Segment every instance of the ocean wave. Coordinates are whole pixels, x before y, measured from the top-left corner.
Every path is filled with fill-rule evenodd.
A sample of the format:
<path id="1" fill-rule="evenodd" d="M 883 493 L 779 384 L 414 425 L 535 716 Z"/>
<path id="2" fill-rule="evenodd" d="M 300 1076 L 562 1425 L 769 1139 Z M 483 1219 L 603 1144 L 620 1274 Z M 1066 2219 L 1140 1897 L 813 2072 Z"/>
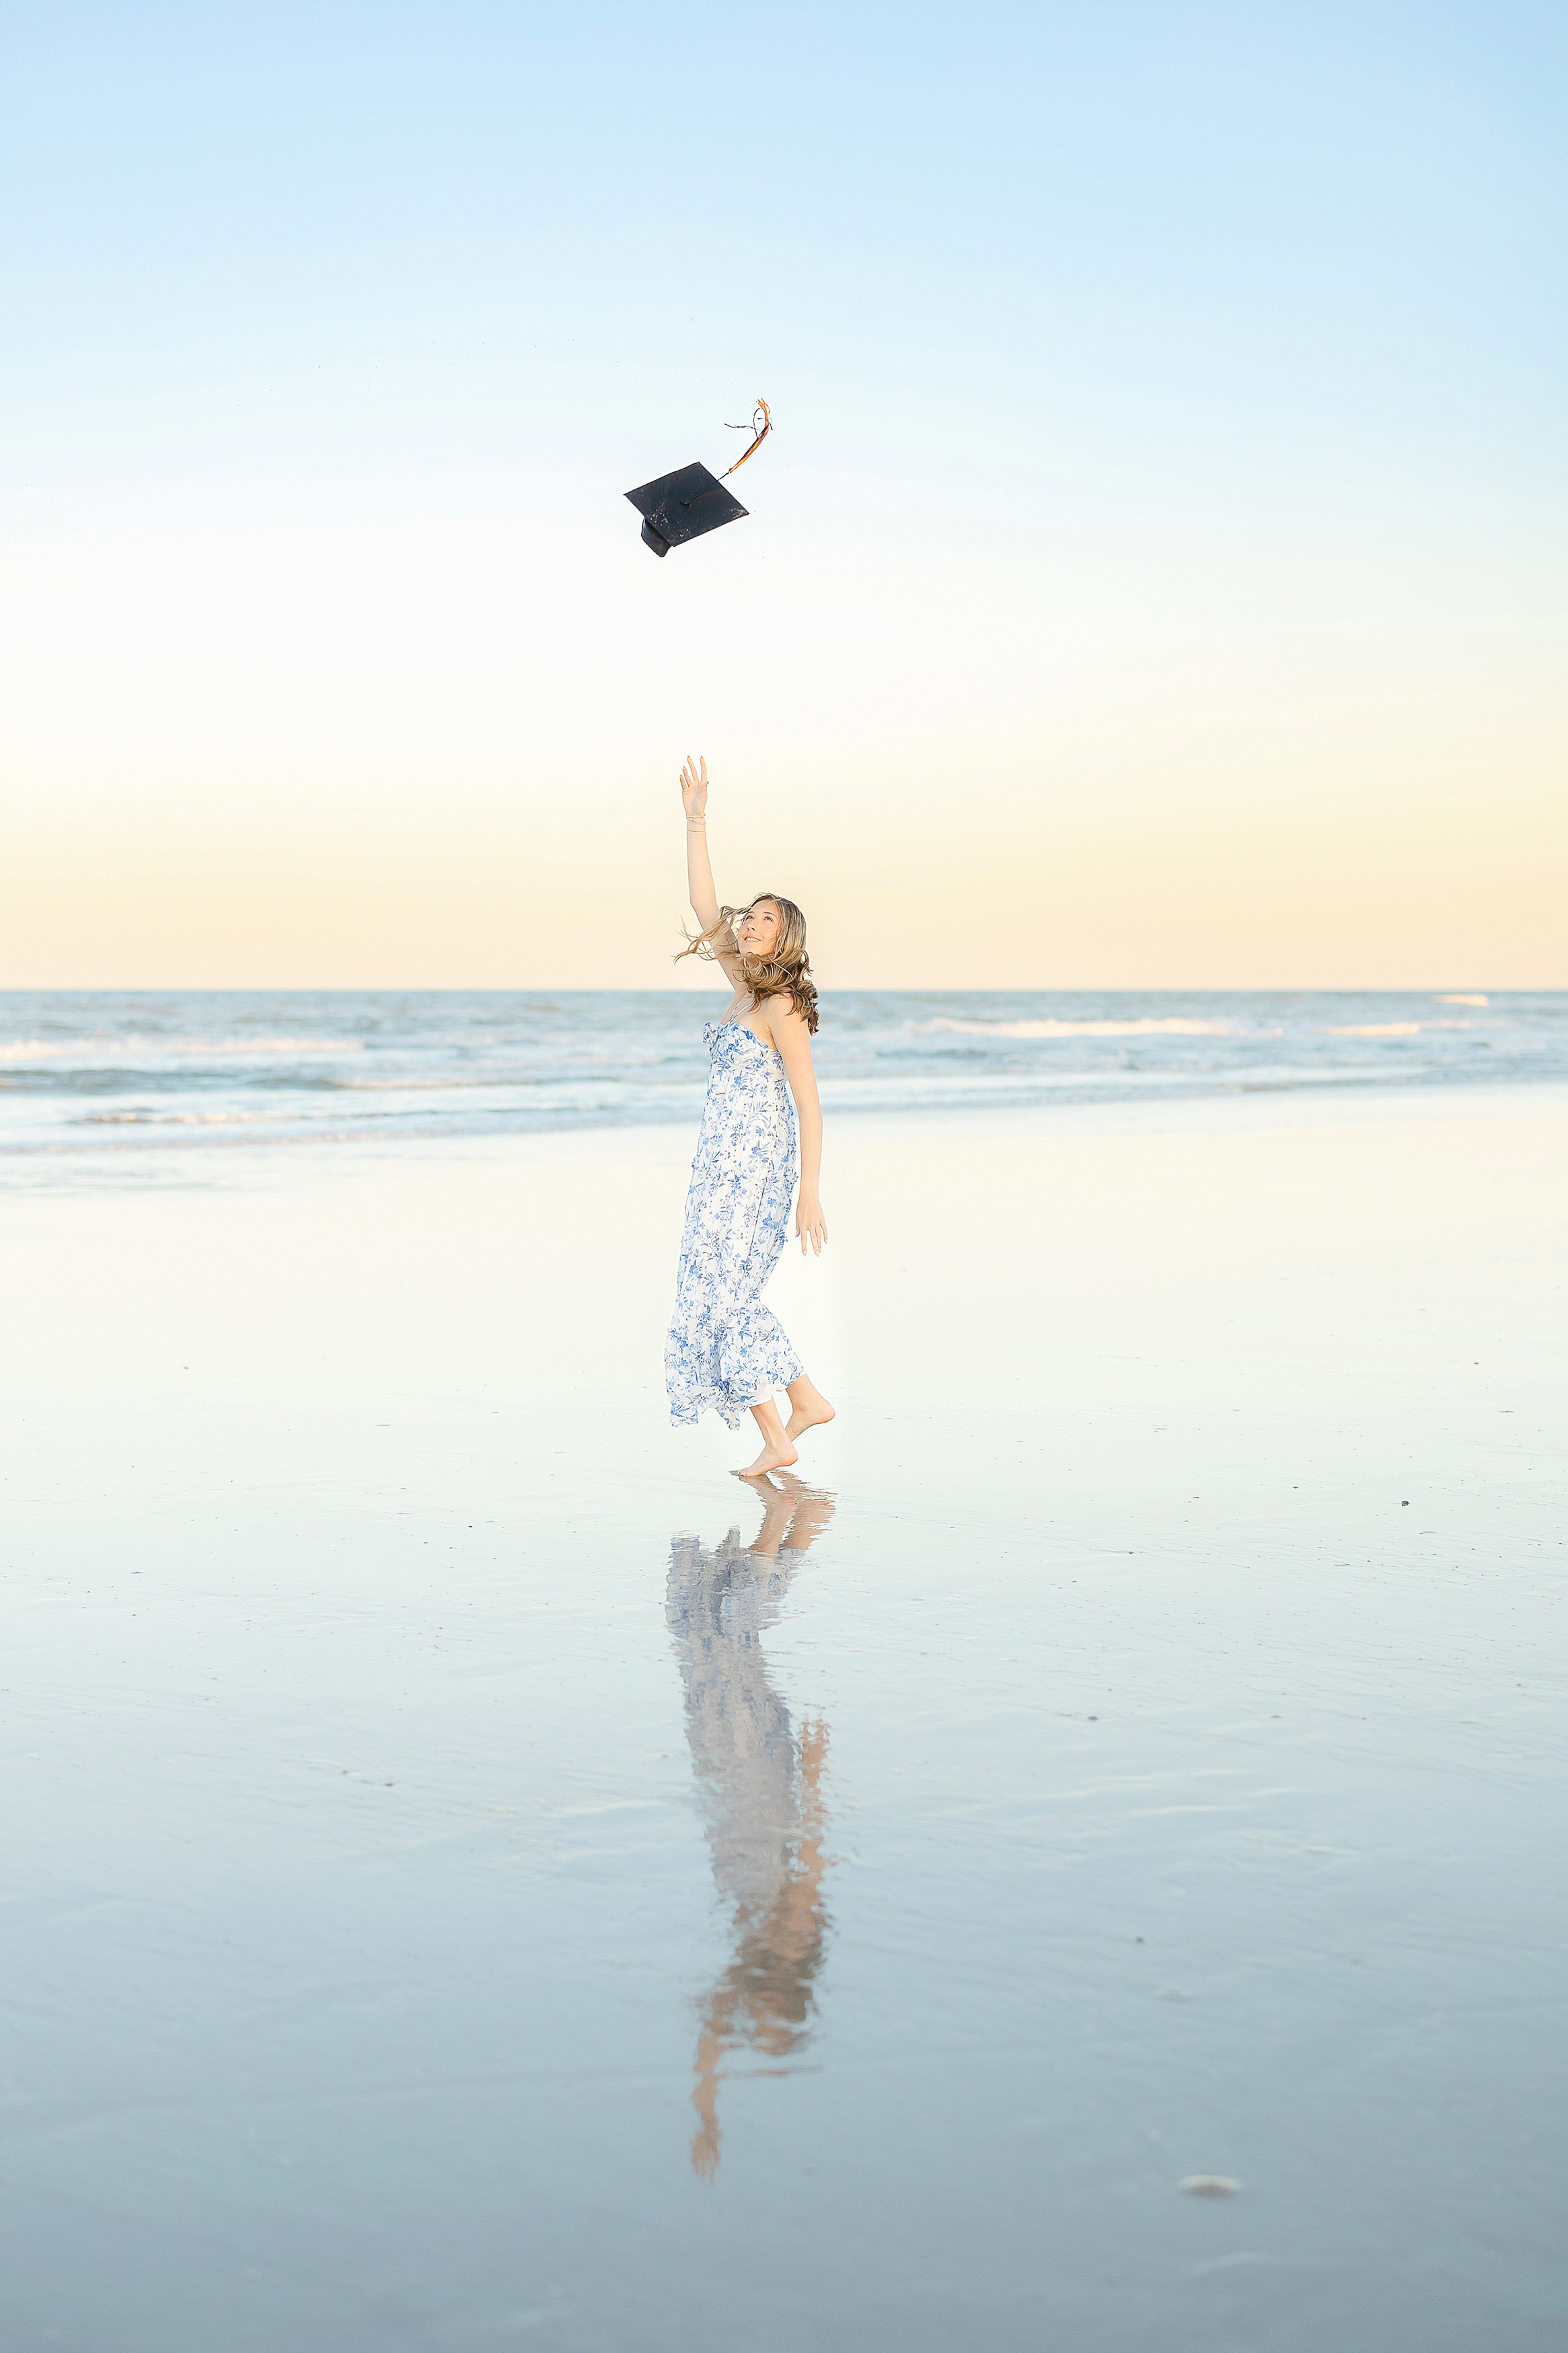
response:
<path id="1" fill-rule="evenodd" d="M 98 1036 L 70 1040 L 21 1039 L 0 1044 L 0 1065 L 55 1061 L 79 1064 L 163 1057 L 185 1062 L 216 1058 L 226 1061 L 264 1057 L 319 1058 L 363 1052 L 363 1039 L 279 1037 L 251 1039 L 218 1037 L 161 1038 L 134 1033 L 120 1038 Z"/>
<path id="2" fill-rule="evenodd" d="M 941 1017 L 906 1026 L 910 1035 L 956 1034 L 1021 1039 L 1055 1039 L 1164 1035 L 1178 1036 L 1228 1036 L 1234 1034 L 1234 1025 L 1185 1018 L 1144 1018 L 1119 1021 L 1113 1020 L 1067 1021 L 1053 1019 L 1029 1019 L 993 1022 Z"/>
<path id="3" fill-rule="evenodd" d="M 1407 1021 L 1388 1023 L 1331 1026 L 1327 1034 L 1343 1037 L 1388 1038 L 1414 1036 L 1428 1030 L 1444 1030 L 1468 1029 L 1476 1026 L 1467 1021 L 1439 1020 L 1431 1022 Z"/>
<path id="4" fill-rule="evenodd" d="M 285 1124 L 291 1116 L 285 1111 L 258 1113 L 225 1111 L 201 1112 L 128 1111 L 79 1113 L 71 1124 L 94 1127 L 244 1127 Z"/>

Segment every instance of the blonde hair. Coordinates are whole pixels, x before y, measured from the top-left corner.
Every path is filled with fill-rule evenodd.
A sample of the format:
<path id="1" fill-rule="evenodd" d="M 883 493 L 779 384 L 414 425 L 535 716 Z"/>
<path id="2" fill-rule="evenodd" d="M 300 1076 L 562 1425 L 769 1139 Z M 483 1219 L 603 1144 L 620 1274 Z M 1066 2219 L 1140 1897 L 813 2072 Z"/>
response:
<path id="1" fill-rule="evenodd" d="M 766 899 L 778 908 L 781 921 L 778 935 L 770 955 L 752 958 L 742 954 L 733 930 L 734 921 L 750 909 L 723 906 L 715 923 L 695 936 L 688 935 L 688 944 L 675 955 L 676 962 L 689 955 L 712 961 L 733 957 L 754 999 L 787 995 L 795 1010 L 805 1018 L 809 1034 L 815 1034 L 818 1027 L 817 992 L 810 975 L 806 925 L 803 912 L 794 902 L 773 892 L 759 892 L 752 906 Z"/>

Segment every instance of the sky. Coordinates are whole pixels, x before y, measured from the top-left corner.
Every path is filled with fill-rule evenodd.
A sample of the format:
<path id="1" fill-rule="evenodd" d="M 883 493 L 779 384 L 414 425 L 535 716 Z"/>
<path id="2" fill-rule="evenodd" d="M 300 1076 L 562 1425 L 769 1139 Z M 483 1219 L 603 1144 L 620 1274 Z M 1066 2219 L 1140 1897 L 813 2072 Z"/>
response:
<path id="1" fill-rule="evenodd" d="M 342 5 L 17 6 L 0 4 L 0 987 L 665 987 L 685 907 L 678 768 L 707 754 L 715 877 L 727 900 L 781 890 L 805 906 L 823 986 L 1568 987 L 1564 106 L 1568 18 L 1547 5 L 1342 5 L 714 7 Z M 657 561 L 623 491 L 693 458 L 727 466 L 760 394 L 777 430 L 735 481 L 749 519 Z"/>

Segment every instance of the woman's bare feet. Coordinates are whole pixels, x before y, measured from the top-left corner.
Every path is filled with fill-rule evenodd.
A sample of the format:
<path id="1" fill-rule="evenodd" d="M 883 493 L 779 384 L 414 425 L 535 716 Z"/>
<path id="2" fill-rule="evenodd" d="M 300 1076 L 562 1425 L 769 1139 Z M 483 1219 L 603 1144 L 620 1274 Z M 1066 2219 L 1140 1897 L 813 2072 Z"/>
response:
<path id="1" fill-rule="evenodd" d="M 747 1479 L 762 1477 L 773 1471 L 792 1466 L 798 1459 L 795 1450 L 785 1432 L 776 1407 L 770 1398 L 753 1404 L 751 1410 L 763 1441 L 763 1451 L 752 1463 L 734 1474 Z"/>
<path id="2" fill-rule="evenodd" d="M 748 1479 L 763 1477 L 773 1471 L 789 1467 L 798 1460 L 796 1450 L 781 1430 L 779 1437 L 765 1442 L 761 1452 L 754 1461 L 735 1472 L 736 1476 Z"/>
<path id="3" fill-rule="evenodd" d="M 804 1374 L 787 1389 L 793 1410 L 785 1433 L 790 1440 L 797 1440 L 807 1429 L 830 1422 L 835 1419 L 835 1409 Z"/>

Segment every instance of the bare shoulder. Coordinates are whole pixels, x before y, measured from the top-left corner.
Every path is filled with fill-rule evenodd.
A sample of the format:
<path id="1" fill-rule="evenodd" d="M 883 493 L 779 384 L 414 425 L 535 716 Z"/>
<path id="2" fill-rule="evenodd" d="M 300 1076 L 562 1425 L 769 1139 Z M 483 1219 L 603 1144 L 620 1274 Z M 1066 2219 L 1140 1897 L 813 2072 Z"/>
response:
<path id="1" fill-rule="evenodd" d="M 756 1018 L 764 1022 L 769 1035 L 781 1054 L 787 1060 L 796 1053 L 810 1054 L 810 1031 L 806 1021 L 787 996 L 763 997 L 756 1009 Z"/>

